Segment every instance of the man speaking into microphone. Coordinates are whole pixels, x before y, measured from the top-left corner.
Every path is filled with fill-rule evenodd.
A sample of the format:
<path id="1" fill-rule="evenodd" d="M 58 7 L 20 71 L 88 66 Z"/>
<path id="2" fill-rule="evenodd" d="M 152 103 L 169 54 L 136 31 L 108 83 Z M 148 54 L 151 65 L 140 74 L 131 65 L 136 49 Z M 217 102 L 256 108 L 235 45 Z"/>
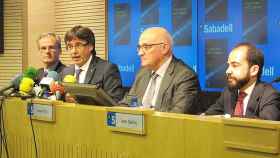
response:
<path id="1" fill-rule="evenodd" d="M 96 56 L 95 45 L 95 37 L 93 32 L 89 28 L 81 26 L 76 26 L 66 32 L 64 39 L 67 51 L 68 51 L 71 57 L 73 64 L 63 70 L 61 73 L 62 80 L 67 75 L 73 75 L 76 77 L 77 83 L 94 84 L 99 86 L 110 96 L 117 102 L 123 98 L 123 92 L 122 85 L 119 71 L 117 66 L 106 61 Z"/>

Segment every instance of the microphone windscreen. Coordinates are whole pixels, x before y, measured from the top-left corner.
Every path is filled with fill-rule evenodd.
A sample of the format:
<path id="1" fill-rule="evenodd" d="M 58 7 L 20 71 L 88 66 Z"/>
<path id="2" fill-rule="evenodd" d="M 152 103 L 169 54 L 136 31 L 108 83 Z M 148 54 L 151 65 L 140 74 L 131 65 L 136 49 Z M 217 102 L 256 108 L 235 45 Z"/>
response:
<path id="1" fill-rule="evenodd" d="M 77 82 L 76 78 L 72 75 L 66 75 L 63 80 L 63 82 L 70 83 L 76 83 Z"/>
<path id="2" fill-rule="evenodd" d="M 38 70 L 33 67 L 29 67 L 24 71 L 23 76 L 24 77 L 25 77 L 33 79 L 33 80 L 36 79 L 36 78 L 38 74 Z"/>
<path id="3" fill-rule="evenodd" d="M 39 84 L 41 86 L 45 86 L 49 87 L 50 86 L 53 81 L 54 83 L 54 79 L 50 77 L 45 77 L 43 78 L 42 78 Z"/>
<path id="4" fill-rule="evenodd" d="M 32 90 L 34 85 L 34 81 L 31 79 L 27 77 L 23 77 L 20 84 L 19 88 L 20 92 L 28 93 Z"/>
<path id="5" fill-rule="evenodd" d="M 57 72 L 55 71 L 48 71 L 48 73 L 47 77 L 53 78 L 55 82 L 56 81 L 59 79 L 59 76 Z"/>
<path id="6" fill-rule="evenodd" d="M 22 77 L 22 74 L 17 74 L 11 81 L 9 84 L 1 88 L 0 89 L 0 94 L 1 94 L 6 91 L 12 88 L 15 90 L 18 90 L 19 89 L 19 85 L 21 81 Z"/>
<path id="7" fill-rule="evenodd" d="M 57 82 L 53 82 L 53 84 L 52 82 L 50 86 L 50 90 L 53 94 L 57 94 L 55 93 L 60 92 L 61 95 L 63 95 L 65 91 L 63 86 L 61 85 Z"/>

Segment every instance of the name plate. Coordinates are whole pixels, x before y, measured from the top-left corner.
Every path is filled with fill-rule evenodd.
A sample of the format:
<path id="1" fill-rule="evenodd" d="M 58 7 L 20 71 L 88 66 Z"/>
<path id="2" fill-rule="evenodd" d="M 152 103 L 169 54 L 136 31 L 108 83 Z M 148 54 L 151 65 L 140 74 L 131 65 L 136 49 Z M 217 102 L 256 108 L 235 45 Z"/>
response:
<path id="1" fill-rule="evenodd" d="M 31 115 L 31 119 L 36 120 L 46 121 L 50 122 L 54 122 L 55 120 L 55 109 L 52 102 L 48 100 L 39 101 L 34 100 L 33 102 L 33 100 L 29 102 L 27 108 L 27 114 L 30 115 Z"/>
<path id="2" fill-rule="evenodd" d="M 145 134 L 145 126 L 144 122 L 145 122 L 144 114 L 136 114 L 130 113 L 114 112 L 108 111 L 107 114 L 107 126 L 113 131 L 117 131 L 121 132 L 138 134 L 143 135 Z"/>

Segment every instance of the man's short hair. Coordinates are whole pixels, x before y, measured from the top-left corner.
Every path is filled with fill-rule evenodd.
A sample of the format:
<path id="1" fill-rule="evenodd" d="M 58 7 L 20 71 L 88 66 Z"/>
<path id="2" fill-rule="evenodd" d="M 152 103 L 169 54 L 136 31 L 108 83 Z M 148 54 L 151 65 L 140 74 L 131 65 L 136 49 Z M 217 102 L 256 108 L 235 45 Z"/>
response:
<path id="1" fill-rule="evenodd" d="M 67 43 L 71 41 L 75 38 L 77 38 L 81 40 L 83 40 L 87 42 L 87 44 L 91 44 L 93 47 L 93 49 L 91 53 L 94 55 L 96 54 L 95 47 L 95 36 L 91 29 L 87 27 L 84 27 L 80 25 L 76 26 L 73 27 L 73 28 L 66 32 L 65 37 L 64 35 L 64 40 L 66 47 L 67 45 Z"/>
<path id="2" fill-rule="evenodd" d="M 241 47 L 247 47 L 247 60 L 249 64 L 250 68 L 253 65 L 258 65 L 259 67 L 258 78 L 256 79 L 260 80 L 262 74 L 264 62 L 264 56 L 261 50 L 256 48 L 256 46 L 248 42 L 243 42 L 238 44 L 233 48 L 235 49 Z"/>
<path id="3" fill-rule="evenodd" d="M 46 32 L 48 33 L 44 33 L 40 34 L 40 35 L 37 40 L 37 45 L 39 50 L 40 49 L 40 45 L 39 41 L 43 38 L 48 37 L 53 37 L 56 41 L 56 46 L 61 52 L 61 38 L 57 35 L 56 34 L 51 32 Z"/>

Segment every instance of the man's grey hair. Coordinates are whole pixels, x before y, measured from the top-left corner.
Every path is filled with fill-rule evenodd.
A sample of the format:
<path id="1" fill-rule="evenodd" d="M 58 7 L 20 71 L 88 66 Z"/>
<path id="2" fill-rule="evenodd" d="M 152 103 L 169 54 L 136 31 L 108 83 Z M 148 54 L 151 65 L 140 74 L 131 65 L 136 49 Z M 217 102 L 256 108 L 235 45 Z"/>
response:
<path id="1" fill-rule="evenodd" d="M 56 34 L 51 32 L 46 32 L 48 33 L 42 33 L 37 40 L 37 45 L 39 50 L 40 48 L 39 41 L 43 38 L 48 37 L 52 37 L 56 40 L 56 44 L 57 48 L 61 51 L 61 38 L 57 35 Z"/>

